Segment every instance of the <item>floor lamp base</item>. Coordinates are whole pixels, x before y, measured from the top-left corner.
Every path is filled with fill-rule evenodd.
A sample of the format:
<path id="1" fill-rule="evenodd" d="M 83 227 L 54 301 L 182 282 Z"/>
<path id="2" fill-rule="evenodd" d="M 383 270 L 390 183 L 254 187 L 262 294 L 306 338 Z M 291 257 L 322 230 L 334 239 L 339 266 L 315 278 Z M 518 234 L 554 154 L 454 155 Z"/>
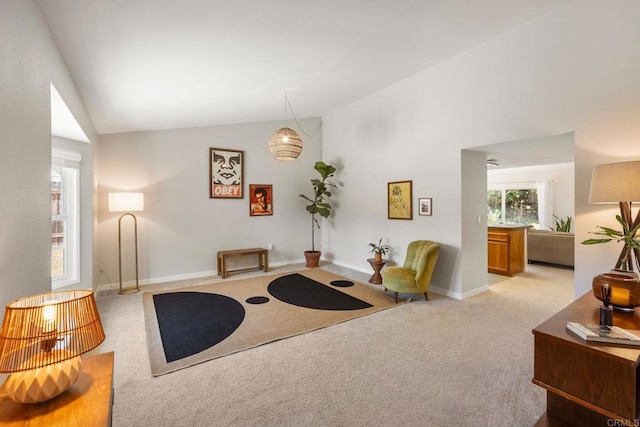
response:
<path id="1" fill-rule="evenodd" d="M 138 278 L 138 256 L 137 233 L 137 218 L 131 213 L 125 213 L 119 218 L 118 225 L 118 254 L 119 276 L 119 295 L 126 295 L 136 293 L 140 291 L 139 287 Z M 122 220 L 126 215 L 130 215 L 133 219 L 134 223 L 134 232 L 135 254 L 135 279 L 136 286 L 129 288 L 122 288 L 122 265 L 121 234 L 121 224 Z"/>

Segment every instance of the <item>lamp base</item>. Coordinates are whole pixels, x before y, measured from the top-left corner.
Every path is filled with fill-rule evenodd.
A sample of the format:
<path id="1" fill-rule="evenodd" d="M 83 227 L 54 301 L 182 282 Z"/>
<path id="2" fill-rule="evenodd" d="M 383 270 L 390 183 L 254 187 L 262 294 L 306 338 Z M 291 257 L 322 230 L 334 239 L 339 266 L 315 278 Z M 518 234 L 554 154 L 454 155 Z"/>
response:
<path id="1" fill-rule="evenodd" d="M 5 383 L 5 388 L 8 396 L 14 401 L 20 403 L 37 403 L 49 400 L 61 394 L 73 385 L 78 378 L 83 364 L 81 356 L 77 356 L 70 359 L 51 365 L 26 371 L 18 372 L 11 374 L 7 379 Z"/>
<path id="2" fill-rule="evenodd" d="M 121 295 L 126 295 L 136 293 L 140 291 L 140 289 L 138 288 L 126 288 L 119 291 L 120 296 Z"/>

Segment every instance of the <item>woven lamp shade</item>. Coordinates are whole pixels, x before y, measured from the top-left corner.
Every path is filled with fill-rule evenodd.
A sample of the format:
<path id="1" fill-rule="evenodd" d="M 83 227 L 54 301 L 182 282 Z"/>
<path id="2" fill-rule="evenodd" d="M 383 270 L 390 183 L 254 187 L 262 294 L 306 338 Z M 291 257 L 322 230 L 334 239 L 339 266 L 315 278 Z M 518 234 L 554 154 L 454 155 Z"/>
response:
<path id="1" fill-rule="evenodd" d="M 605 164 L 597 166 L 593 168 L 589 199 L 590 203 L 640 202 L 640 161 L 630 161 L 617 163 Z"/>
<path id="2" fill-rule="evenodd" d="M 0 372 L 6 373 L 26 371 L 59 363 L 78 356 L 97 347 L 105 338 L 93 292 L 88 290 L 76 290 L 74 291 L 52 292 L 21 298 L 9 303 L 6 307 L 0 337 Z"/>
<path id="3" fill-rule="evenodd" d="M 268 143 L 269 149 L 273 157 L 278 160 L 295 160 L 300 154 L 302 150 L 302 141 L 299 135 L 287 126 L 276 131 L 270 138 Z"/>

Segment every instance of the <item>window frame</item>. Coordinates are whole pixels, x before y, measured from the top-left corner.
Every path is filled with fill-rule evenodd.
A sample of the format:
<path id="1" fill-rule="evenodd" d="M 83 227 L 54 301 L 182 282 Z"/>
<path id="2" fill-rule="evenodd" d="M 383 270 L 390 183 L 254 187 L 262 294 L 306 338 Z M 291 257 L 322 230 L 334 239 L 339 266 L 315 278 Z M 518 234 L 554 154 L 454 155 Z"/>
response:
<path id="1" fill-rule="evenodd" d="M 51 277 L 51 286 L 53 290 L 80 283 L 80 170 L 81 154 L 75 151 L 56 149 L 52 149 L 51 169 L 56 168 L 61 168 L 62 184 L 60 189 L 61 195 L 62 211 L 60 215 L 51 214 L 53 230 L 53 221 L 60 220 L 65 221 L 64 236 L 64 275 Z M 52 241 L 52 252 L 53 250 L 53 239 Z"/>

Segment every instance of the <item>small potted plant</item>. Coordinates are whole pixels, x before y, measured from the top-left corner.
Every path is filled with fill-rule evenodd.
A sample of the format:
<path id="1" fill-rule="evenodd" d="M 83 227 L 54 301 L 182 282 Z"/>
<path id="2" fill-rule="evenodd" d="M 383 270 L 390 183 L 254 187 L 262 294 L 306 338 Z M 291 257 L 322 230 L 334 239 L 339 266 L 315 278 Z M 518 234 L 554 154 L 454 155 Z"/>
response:
<path id="1" fill-rule="evenodd" d="M 378 243 L 369 243 L 370 248 L 370 253 L 374 253 L 374 257 L 375 261 L 380 262 L 382 261 L 382 257 L 392 250 L 390 246 L 386 244 L 382 244 L 382 238 L 380 238 Z"/>
<path id="2" fill-rule="evenodd" d="M 567 216 L 566 219 L 563 219 L 558 217 L 554 214 L 553 216 L 555 220 L 555 230 L 553 227 L 549 227 L 552 231 L 561 232 L 570 232 L 571 228 L 572 218 L 571 216 Z"/>

